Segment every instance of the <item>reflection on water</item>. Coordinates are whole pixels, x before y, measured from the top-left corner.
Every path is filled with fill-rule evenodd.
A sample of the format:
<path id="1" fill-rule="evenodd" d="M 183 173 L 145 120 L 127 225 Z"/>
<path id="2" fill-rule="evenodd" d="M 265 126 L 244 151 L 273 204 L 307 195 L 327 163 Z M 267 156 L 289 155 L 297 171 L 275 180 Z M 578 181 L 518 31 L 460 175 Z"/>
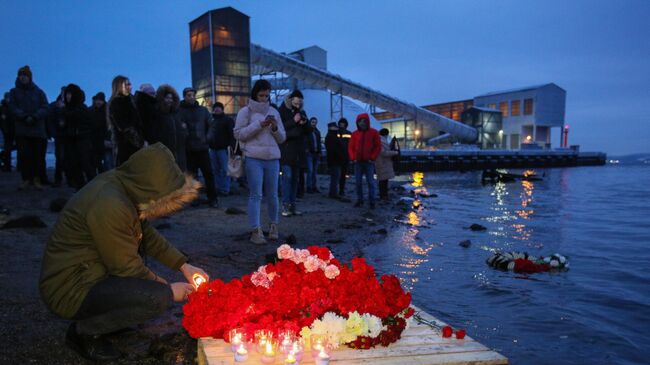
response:
<path id="1" fill-rule="evenodd" d="M 524 180 L 521 183 L 523 189 L 520 195 L 521 197 L 521 204 L 522 208 L 527 208 L 533 201 L 533 194 L 534 186 L 533 182 Z M 530 219 L 530 216 L 534 213 L 534 209 L 521 209 L 514 212 L 519 216 L 524 219 Z"/>
<path id="2" fill-rule="evenodd" d="M 424 173 L 422 172 L 414 172 L 412 175 L 412 179 L 413 181 L 412 186 L 417 188 L 418 187 L 423 187 L 424 175 Z"/>

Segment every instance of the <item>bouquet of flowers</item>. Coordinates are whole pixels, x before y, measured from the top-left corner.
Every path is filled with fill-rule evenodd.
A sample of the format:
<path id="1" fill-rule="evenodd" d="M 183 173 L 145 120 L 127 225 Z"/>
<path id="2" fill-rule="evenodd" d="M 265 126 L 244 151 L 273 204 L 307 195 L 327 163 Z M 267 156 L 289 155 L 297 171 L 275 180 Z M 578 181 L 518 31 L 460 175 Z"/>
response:
<path id="1" fill-rule="evenodd" d="M 384 275 L 377 279 L 373 267 L 367 264 L 363 258 L 353 258 L 350 265 L 341 264 L 326 247 L 311 246 L 307 249 L 294 249 L 285 244 L 277 249 L 279 261 L 262 266 L 255 272 L 226 283 L 218 279 L 200 286 L 189 298 L 183 309 L 184 313 L 183 325 L 193 338 L 209 336 L 227 339 L 230 330 L 238 328 L 251 335 L 260 329 L 277 335 L 289 331 L 301 336 L 307 343 L 311 335 L 318 335 L 327 339 L 329 345 L 335 348 L 342 344 L 355 348 L 369 348 L 380 344 L 385 346 L 398 340 L 406 326 L 406 319 L 415 312 L 410 308 L 411 294 L 404 292 L 397 278 L 393 275 Z"/>

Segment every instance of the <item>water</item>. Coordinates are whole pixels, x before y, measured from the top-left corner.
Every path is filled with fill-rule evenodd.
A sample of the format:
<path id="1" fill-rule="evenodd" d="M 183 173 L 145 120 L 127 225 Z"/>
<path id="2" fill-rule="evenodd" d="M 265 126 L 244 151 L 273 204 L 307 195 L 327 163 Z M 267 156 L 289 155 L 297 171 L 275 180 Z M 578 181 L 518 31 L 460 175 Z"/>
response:
<path id="1" fill-rule="evenodd" d="M 479 173 L 459 173 L 413 174 L 415 184 L 421 181 L 428 191 L 438 194 L 439 198 L 421 199 L 427 208 L 404 217 L 415 226 L 401 226 L 391 232 L 385 242 L 366 248 L 365 257 L 382 273 L 396 273 L 413 295 L 415 305 L 458 328 L 465 328 L 470 336 L 505 355 L 515 364 L 646 364 L 650 362 L 650 166 L 606 166 L 537 170 L 538 175 L 546 174 L 541 182 L 520 182 L 482 186 Z M 571 268 L 569 272 L 521 275 L 493 270 L 484 263 L 494 250 L 526 251 L 534 255 L 562 254 L 569 257 Z M 477 222 L 489 228 L 486 232 L 473 232 L 463 228 Z M 464 239 L 472 240 L 472 246 L 466 250 L 457 244 Z"/>

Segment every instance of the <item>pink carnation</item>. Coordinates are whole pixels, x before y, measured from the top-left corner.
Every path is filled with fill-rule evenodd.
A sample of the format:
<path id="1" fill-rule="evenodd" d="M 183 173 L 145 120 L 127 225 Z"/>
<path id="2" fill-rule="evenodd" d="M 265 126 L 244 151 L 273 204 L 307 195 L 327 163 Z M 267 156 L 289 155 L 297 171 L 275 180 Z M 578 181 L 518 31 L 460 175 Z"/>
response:
<path id="1" fill-rule="evenodd" d="M 304 263 L 305 268 L 307 272 L 312 272 L 318 270 L 320 267 L 321 260 L 319 259 L 315 256 L 309 256 Z"/>
<path id="2" fill-rule="evenodd" d="M 292 260 L 295 254 L 294 249 L 293 249 L 289 246 L 290 245 L 284 244 L 277 248 L 277 254 L 280 259 L 288 259 Z"/>
<path id="3" fill-rule="evenodd" d="M 305 249 L 298 249 L 294 251 L 294 257 L 293 261 L 297 263 L 304 263 L 311 255 L 309 251 Z"/>
<path id="4" fill-rule="evenodd" d="M 333 279 L 337 277 L 340 273 L 340 272 L 339 268 L 334 265 L 328 265 L 325 269 L 324 271 L 325 275 L 328 279 Z"/>
<path id="5" fill-rule="evenodd" d="M 266 288 L 270 288 L 270 283 L 269 279 L 266 274 L 263 273 L 259 271 L 257 271 L 252 274 L 251 278 L 251 282 L 256 286 L 261 286 Z"/>

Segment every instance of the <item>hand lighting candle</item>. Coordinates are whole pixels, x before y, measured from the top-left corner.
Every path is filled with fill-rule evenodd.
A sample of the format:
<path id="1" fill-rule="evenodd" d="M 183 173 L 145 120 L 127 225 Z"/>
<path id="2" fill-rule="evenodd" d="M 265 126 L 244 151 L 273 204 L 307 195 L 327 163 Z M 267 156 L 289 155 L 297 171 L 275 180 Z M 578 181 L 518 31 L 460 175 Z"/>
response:
<path id="1" fill-rule="evenodd" d="M 248 351 L 244 348 L 244 344 L 242 343 L 236 351 L 234 355 L 234 358 L 235 362 L 245 362 L 248 358 Z"/>

